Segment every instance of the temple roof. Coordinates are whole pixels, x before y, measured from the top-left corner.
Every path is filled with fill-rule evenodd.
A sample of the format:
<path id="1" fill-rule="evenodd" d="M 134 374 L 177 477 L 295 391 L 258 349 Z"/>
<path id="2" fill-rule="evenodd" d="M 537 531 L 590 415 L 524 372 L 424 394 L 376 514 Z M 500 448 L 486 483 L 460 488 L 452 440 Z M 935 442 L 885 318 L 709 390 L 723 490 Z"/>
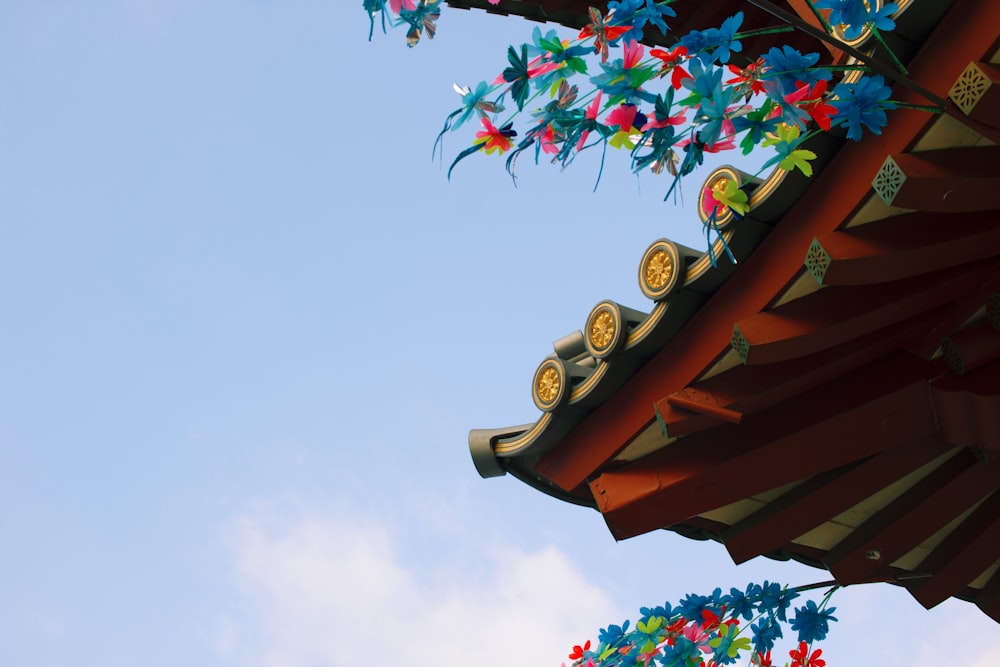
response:
<path id="1" fill-rule="evenodd" d="M 749 186 L 751 210 L 745 217 L 720 219 L 721 235 L 740 263 L 730 263 L 719 240 L 711 257 L 663 238 L 653 242 L 639 261 L 638 278 L 648 305 L 640 310 L 605 301 L 594 306 L 582 329 L 558 340 L 533 377 L 532 394 L 541 414 L 532 424 L 471 431 L 468 442 L 482 476 L 512 475 L 560 499 L 599 509 L 616 539 L 666 528 L 694 538 L 720 540 L 738 563 L 759 555 L 796 559 L 828 570 L 843 584 L 886 580 L 904 586 L 927 608 L 953 596 L 972 601 L 994 619 L 1000 618 L 1000 402 L 1000 151 L 1000 6 L 988 0 L 962 0 L 950 6 L 920 0 L 905 4 L 904 34 L 921 46 L 906 57 L 910 86 L 896 85 L 893 99 L 926 105 L 914 87 L 950 100 L 942 115 L 900 108 L 882 134 L 857 143 L 824 134 L 810 140 L 818 158 L 813 179 L 779 170 L 759 183 L 731 168 L 719 169 L 705 183 L 734 178 Z M 494 10 L 532 16 L 527 4 L 553 12 L 583 3 L 501 2 Z"/>

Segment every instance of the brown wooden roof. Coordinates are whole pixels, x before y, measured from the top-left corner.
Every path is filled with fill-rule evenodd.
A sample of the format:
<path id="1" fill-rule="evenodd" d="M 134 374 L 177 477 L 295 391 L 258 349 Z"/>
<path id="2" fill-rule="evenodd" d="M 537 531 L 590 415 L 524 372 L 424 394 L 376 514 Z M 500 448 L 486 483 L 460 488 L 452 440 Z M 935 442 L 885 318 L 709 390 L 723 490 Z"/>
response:
<path id="1" fill-rule="evenodd" d="M 555 496 L 599 509 L 617 539 L 661 528 L 722 541 L 737 563 L 761 554 L 798 559 L 829 570 L 843 584 L 884 579 L 904 586 L 928 608 L 953 595 L 971 601 L 1000 622 L 1000 372 L 1000 76 L 1000 5 L 989 0 L 961 0 L 940 21 L 928 22 L 920 47 L 908 63 L 911 81 L 950 101 L 948 113 L 937 116 L 910 110 L 893 111 L 884 133 L 853 144 L 823 136 L 813 147 L 827 162 L 811 181 L 778 173 L 752 191 L 750 215 L 723 230 L 742 262 L 711 267 L 705 258 L 663 240 L 649 249 L 639 270 L 650 294 L 671 270 L 667 288 L 647 313 L 599 303 L 583 331 L 560 340 L 535 379 L 536 403 L 545 410 L 535 424 L 470 433 L 473 458 L 484 477 L 507 472 Z M 917 95 L 897 85 L 893 99 L 925 104 Z"/>

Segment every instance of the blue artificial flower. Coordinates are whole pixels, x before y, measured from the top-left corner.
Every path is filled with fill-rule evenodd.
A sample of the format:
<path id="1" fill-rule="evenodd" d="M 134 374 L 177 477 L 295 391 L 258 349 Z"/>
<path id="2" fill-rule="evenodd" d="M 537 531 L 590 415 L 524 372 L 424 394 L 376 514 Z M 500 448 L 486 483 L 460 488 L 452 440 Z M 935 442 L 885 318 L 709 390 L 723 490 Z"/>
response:
<path id="1" fill-rule="evenodd" d="M 809 600 L 806 606 L 797 608 L 791 622 L 791 629 L 798 632 L 798 641 L 810 644 L 815 641 L 820 641 L 826 638 L 829 628 L 829 621 L 838 621 L 832 614 L 837 608 L 820 609 L 814 601 Z"/>
<path id="2" fill-rule="evenodd" d="M 733 618 L 741 617 L 748 621 L 752 619 L 755 611 L 755 607 L 752 599 L 752 595 L 754 590 L 754 584 L 749 584 L 744 592 L 736 588 L 731 588 L 730 594 L 723 597 L 722 602 L 729 611 Z M 751 122 L 743 120 L 742 129 L 735 121 L 745 119 L 745 117 L 733 118 L 734 125 L 738 131 L 751 127 Z"/>
<path id="3" fill-rule="evenodd" d="M 899 8 L 896 3 L 890 3 L 883 5 L 880 9 L 876 9 L 873 2 L 872 5 L 868 10 L 868 20 L 874 25 L 876 29 L 885 32 L 890 31 L 895 29 L 895 23 L 890 16 L 897 12 Z"/>
<path id="4" fill-rule="evenodd" d="M 819 53 L 804 54 L 791 47 L 785 46 L 780 49 L 776 47 L 771 48 L 763 57 L 767 70 L 761 77 L 778 81 L 782 90 L 776 92 L 780 97 L 794 90 L 798 81 L 811 84 L 832 79 L 832 73 L 824 68 L 814 68 L 819 59 Z M 774 95 L 769 93 L 773 100 Z"/>
<path id="5" fill-rule="evenodd" d="M 704 31 L 692 30 L 681 38 L 679 43 L 686 48 L 690 57 L 696 57 L 707 66 L 712 60 L 709 50 L 715 47 L 719 39 L 719 30 L 715 27 Z"/>
<path id="6" fill-rule="evenodd" d="M 668 5 L 658 5 L 652 0 L 612 0 L 608 5 L 608 10 L 614 12 L 610 23 L 616 26 L 631 26 L 630 38 L 640 42 L 643 38 L 644 28 L 647 24 L 651 24 L 659 29 L 662 34 L 667 35 L 668 29 L 663 17 L 674 17 L 677 13 Z"/>
<path id="7" fill-rule="evenodd" d="M 798 593 L 783 587 L 777 583 L 770 583 L 765 581 L 761 589 L 759 606 L 758 610 L 771 616 L 775 616 L 782 621 L 786 621 L 786 611 L 794 598 L 798 597 Z"/>
<path id="8" fill-rule="evenodd" d="M 842 124 L 846 124 L 848 128 L 847 137 L 856 141 L 861 139 L 863 125 L 876 135 L 881 134 L 881 128 L 887 124 L 886 110 L 895 109 L 897 105 L 890 100 L 891 90 L 885 83 L 881 75 L 863 77 L 853 84 L 841 83 L 833 87 L 834 98 L 830 103 L 838 109 L 837 119 Z"/>
<path id="9" fill-rule="evenodd" d="M 751 625 L 751 631 L 754 653 L 765 653 L 773 648 L 777 640 L 782 637 L 782 631 L 779 624 L 775 622 L 772 618 L 762 618 L 758 623 Z"/>
<path id="10" fill-rule="evenodd" d="M 663 666 L 696 664 L 700 661 L 701 653 L 698 645 L 690 640 L 683 636 L 677 637 L 673 646 L 664 645 L 662 648 L 662 656 L 659 660 Z"/>
<path id="11" fill-rule="evenodd" d="M 601 629 L 598 636 L 599 642 L 610 646 L 615 646 L 618 642 L 624 638 L 625 634 L 628 630 L 630 620 L 626 620 L 621 626 L 615 625 L 611 625 L 607 628 Z"/>
<path id="12" fill-rule="evenodd" d="M 639 100 L 651 103 L 655 101 L 656 97 L 653 93 L 642 90 L 641 86 L 651 78 L 655 76 L 655 70 L 640 68 L 625 68 L 624 59 L 619 58 L 607 63 L 599 63 L 604 73 L 590 78 L 591 82 L 600 90 L 613 99 L 620 97 L 624 102 L 634 104 Z"/>
<path id="13" fill-rule="evenodd" d="M 819 0 L 813 3 L 817 9 L 830 9 L 829 20 L 831 24 L 844 26 L 846 39 L 854 39 L 860 35 L 868 18 L 868 14 L 864 0 Z"/>
<path id="14" fill-rule="evenodd" d="M 736 39 L 736 35 L 742 23 L 744 17 L 742 11 L 726 19 L 720 28 L 712 28 L 702 31 L 694 30 L 685 35 L 680 39 L 679 43 L 688 49 L 688 54 L 692 57 L 696 57 L 703 63 L 707 65 L 714 61 L 724 65 L 728 61 L 732 52 L 738 52 L 742 50 L 742 43 Z"/>
<path id="15" fill-rule="evenodd" d="M 722 604 L 722 593 L 721 588 L 716 588 L 713 592 L 711 596 L 704 596 L 693 594 L 689 594 L 679 603 L 679 610 L 686 620 L 701 623 L 704 619 L 702 612 L 707 609 L 714 613 L 719 614 Z"/>
<path id="16" fill-rule="evenodd" d="M 894 3 L 889 3 L 878 9 L 875 2 L 867 3 L 863 0 L 819 0 L 813 4 L 818 9 L 827 9 L 831 11 L 829 21 L 833 24 L 843 25 L 845 39 L 852 40 L 858 38 L 862 33 L 866 25 L 870 22 L 877 29 L 883 31 L 892 31 L 895 27 L 895 22 L 889 17 L 898 11 L 898 5 Z"/>
<path id="17" fill-rule="evenodd" d="M 665 602 L 664 605 L 655 607 L 641 607 L 640 612 L 645 620 L 646 619 L 657 616 L 662 617 L 668 620 L 676 613 L 673 609 L 670 602 Z"/>
<path id="18" fill-rule="evenodd" d="M 727 63 L 730 57 L 730 52 L 740 52 L 742 49 L 742 43 L 736 39 L 736 35 L 742 23 L 744 16 L 741 10 L 734 15 L 726 19 L 720 27 L 718 37 L 718 43 L 711 56 L 719 63 L 723 64 Z"/>

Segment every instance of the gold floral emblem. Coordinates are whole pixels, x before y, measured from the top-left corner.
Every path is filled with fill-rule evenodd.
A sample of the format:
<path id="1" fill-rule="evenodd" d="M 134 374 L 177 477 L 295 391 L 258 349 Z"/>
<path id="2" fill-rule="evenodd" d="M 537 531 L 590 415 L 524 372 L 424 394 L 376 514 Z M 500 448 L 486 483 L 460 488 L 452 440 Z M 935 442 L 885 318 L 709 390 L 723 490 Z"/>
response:
<path id="1" fill-rule="evenodd" d="M 607 309 L 601 309 L 592 320 L 590 327 L 590 337 L 592 345 L 599 350 L 608 346 L 614 338 L 616 330 L 616 323 L 613 314 Z"/>
<path id="2" fill-rule="evenodd" d="M 558 395 L 561 385 L 560 376 L 555 367 L 548 366 L 539 375 L 536 386 L 538 396 L 543 403 L 551 403 Z"/>
<path id="3" fill-rule="evenodd" d="M 665 286 L 671 279 L 673 271 L 673 262 L 671 257 L 667 251 L 663 250 L 659 250 L 652 255 L 647 263 L 645 273 L 645 279 L 648 286 L 654 290 L 658 290 Z"/>

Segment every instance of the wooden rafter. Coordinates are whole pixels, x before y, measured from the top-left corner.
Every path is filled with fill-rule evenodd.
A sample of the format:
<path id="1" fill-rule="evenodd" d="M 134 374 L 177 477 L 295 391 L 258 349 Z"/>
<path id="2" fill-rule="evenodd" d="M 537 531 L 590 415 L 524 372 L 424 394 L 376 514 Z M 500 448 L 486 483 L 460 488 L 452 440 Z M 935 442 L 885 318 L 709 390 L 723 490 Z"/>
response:
<path id="1" fill-rule="evenodd" d="M 949 303 L 1000 271 L 1000 260 L 991 259 L 969 266 L 959 267 L 872 287 L 868 286 L 833 287 L 737 322 L 733 330 L 733 346 L 747 364 L 764 364 L 798 358 L 821 351 L 929 310 Z"/>
<path id="2" fill-rule="evenodd" d="M 950 148 L 918 153 L 895 154 L 888 156 L 873 181 L 873 187 L 887 205 L 914 210 L 938 212 L 976 212 L 994 210 L 997 205 L 995 193 L 1000 186 L 1000 171 L 996 168 L 1000 160 L 1000 146 Z"/>
<path id="3" fill-rule="evenodd" d="M 811 275 L 824 285 L 863 285 L 895 281 L 967 263 L 997 255 L 1000 248 L 1000 227 L 997 223 L 1000 210 L 988 215 L 940 214 L 921 212 L 901 215 L 857 227 L 827 233 L 815 239 L 810 247 L 805 264 Z"/>
<path id="4" fill-rule="evenodd" d="M 738 366 L 724 373 L 691 385 L 687 389 L 709 397 L 718 405 L 743 414 L 751 414 L 779 403 L 869 363 L 907 344 L 945 316 L 946 309 L 940 308 L 870 333 L 859 338 L 812 355 L 806 360 L 801 359 L 758 366 Z M 718 425 L 718 420 L 706 415 L 696 414 L 670 402 L 669 399 L 657 401 L 654 407 L 662 429 L 667 437 L 686 435 Z"/>
<path id="5" fill-rule="evenodd" d="M 934 434 L 936 427 L 927 405 L 925 381 L 930 366 L 904 354 L 896 354 L 813 391 L 807 392 L 773 410 L 761 412 L 736 425 L 725 425 L 681 440 L 642 459 L 604 473 L 591 482 L 591 490 L 612 532 L 620 539 L 681 522 L 685 519 L 785 484 L 801 480 L 900 445 L 916 442 Z"/>
<path id="6" fill-rule="evenodd" d="M 973 580 L 988 569 L 997 560 L 997 546 L 1000 542 L 1000 493 L 994 493 L 968 517 L 917 567 L 917 571 L 933 573 L 933 577 L 909 587 L 912 595 L 926 608 L 930 608 L 959 593 Z"/>
<path id="7" fill-rule="evenodd" d="M 857 583 L 880 578 L 881 574 L 890 564 L 908 553 L 945 526 L 956 517 L 977 504 L 1000 487 L 1000 459 L 985 464 L 969 452 L 964 452 L 947 462 L 918 484 L 853 532 L 843 545 L 838 545 L 828 553 L 825 562 L 841 584 Z"/>
<path id="8" fill-rule="evenodd" d="M 725 545 L 735 562 L 739 563 L 781 547 L 870 497 L 891 483 L 908 475 L 942 456 L 948 447 L 934 437 L 915 443 L 908 443 L 881 453 L 845 468 L 807 481 L 730 528 L 722 534 Z"/>

